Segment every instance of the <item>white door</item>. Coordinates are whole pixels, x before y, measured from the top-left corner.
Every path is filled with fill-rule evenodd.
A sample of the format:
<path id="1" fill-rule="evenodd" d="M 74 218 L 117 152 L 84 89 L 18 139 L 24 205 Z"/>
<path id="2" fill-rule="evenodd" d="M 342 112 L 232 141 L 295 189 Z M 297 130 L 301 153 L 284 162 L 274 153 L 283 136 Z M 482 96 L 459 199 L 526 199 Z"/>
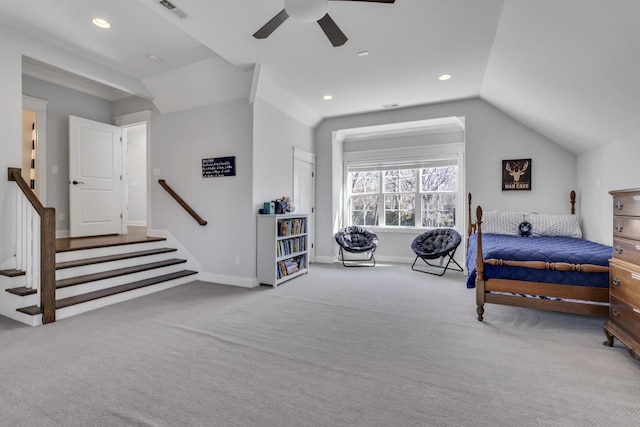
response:
<path id="1" fill-rule="evenodd" d="M 118 127 L 77 117 L 69 116 L 69 194 L 70 236 L 75 237 L 111 234 L 120 234 L 122 227 L 122 154 L 121 129 Z"/>
<path id="2" fill-rule="evenodd" d="M 293 173 L 293 184 L 292 201 L 296 208 L 296 213 L 309 213 L 308 226 L 309 250 L 309 258 L 310 262 L 314 262 L 315 252 L 315 155 L 295 147 L 294 148 Z"/>

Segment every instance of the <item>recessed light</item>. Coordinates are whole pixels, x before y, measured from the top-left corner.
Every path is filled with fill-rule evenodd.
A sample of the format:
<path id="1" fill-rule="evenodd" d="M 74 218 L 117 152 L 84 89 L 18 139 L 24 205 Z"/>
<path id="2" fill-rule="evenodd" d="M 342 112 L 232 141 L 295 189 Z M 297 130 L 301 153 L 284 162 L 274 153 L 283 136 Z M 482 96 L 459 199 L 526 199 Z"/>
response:
<path id="1" fill-rule="evenodd" d="M 156 63 L 160 63 L 162 62 L 162 58 L 161 57 L 157 55 L 150 54 L 146 56 L 150 61 Z"/>
<path id="2" fill-rule="evenodd" d="M 110 28 L 111 26 L 109 22 L 104 19 L 100 18 L 93 18 L 92 21 L 93 24 L 101 28 L 106 29 Z"/>
<path id="3" fill-rule="evenodd" d="M 370 55 L 369 54 L 369 52 L 365 50 L 366 51 L 361 51 L 356 54 L 361 57 L 366 56 Z"/>
<path id="4" fill-rule="evenodd" d="M 452 78 L 452 75 L 450 74 L 443 74 L 438 77 L 439 80 L 444 81 L 448 80 Z"/>
<path id="5" fill-rule="evenodd" d="M 325 95 L 321 98 L 324 100 L 332 100 L 333 98 L 333 96 L 331 95 Z"/>

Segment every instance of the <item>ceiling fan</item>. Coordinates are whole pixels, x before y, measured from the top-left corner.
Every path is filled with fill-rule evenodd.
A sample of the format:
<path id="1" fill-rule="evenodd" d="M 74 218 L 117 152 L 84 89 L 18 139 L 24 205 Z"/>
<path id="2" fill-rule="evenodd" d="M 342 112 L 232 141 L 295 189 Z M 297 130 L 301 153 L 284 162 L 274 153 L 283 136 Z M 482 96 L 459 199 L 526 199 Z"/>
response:
<path id="1" fill-rule="evenodd" d="M 290 17 L 297 20 L 305 22 L 317 22 L 320 26 L 333 46 L 336 47 L 343 45 L 348 39 L 333 20 L 328 14 L 328 1 L 362 1 L 393 4 L 396 0 L 284 0 L 284 9 L 275 16 L 256 32 L 252 36 L 258 39 L 262 39 L 266 38 L 282 24 L 286 20 Z"/>

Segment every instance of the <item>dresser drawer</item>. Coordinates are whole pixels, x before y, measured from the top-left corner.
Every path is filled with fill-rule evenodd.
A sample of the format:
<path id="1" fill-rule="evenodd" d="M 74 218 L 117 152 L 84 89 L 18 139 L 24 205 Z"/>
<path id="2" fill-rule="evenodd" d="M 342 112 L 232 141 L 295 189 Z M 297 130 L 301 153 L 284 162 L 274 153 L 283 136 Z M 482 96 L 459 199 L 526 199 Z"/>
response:
<path id="1" fill-rule="evenodd" d="M 640 264 L 640 241 L 636 241 L 627 239 L 614 237 L 613 242 L 613 256 L 615 259 L 619 259 L 636 264 Z"/>
<path id="2" fill-rule="evenodd" d="M 613 296 L 610 297 L 609 319 L 630 334 L 636 338 L 640 337 L 640 309 L 632 307 Z"/>
<path id="3" fill-rule="evenodd" d="M 610 266 L 610 294 L 636 308 L 640 308 L 640 268 L 626 268 L 614 262 Z"/>
<path id="4" fill-rule="evenodd" d="M 637 191 L 625 193 L 626 192 L 616 192 L 613 197 L 614 215 L 633 216 L 640 216 L 640 193 Z"/>
<path id="5" fill-rule="evenodd" d="M 613 223 L 613 237 L 620 237 L 630 239 L 640 240 L 640 218 L 618 216 L 614 216 Z"/>

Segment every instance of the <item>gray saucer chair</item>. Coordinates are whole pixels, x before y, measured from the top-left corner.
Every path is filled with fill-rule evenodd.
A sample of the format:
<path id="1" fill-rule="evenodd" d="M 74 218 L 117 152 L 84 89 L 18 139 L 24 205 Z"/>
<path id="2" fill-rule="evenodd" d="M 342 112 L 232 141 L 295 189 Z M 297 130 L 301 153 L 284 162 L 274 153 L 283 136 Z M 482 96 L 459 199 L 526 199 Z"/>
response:
<path id="1" fill-rule="evenodd" d="M 444 275 L 449 267 L 452 261 L 458 268 L 451 266 L 450 269 L 463 272 L 463 269 L 454 258 L 454 255 L 461 242 L 461 236 L 456 230 L 448 228 L 440 228 L 428 231 L 416 237 L 413 241 L 411 246 L 416 255 L 416 258 L 412 266 L 412 270 L 435 275 L 440 276 Z M 421 258 L 429 267 L 436 267 L 435 272 L 422 269 L 416 268 L 416 262 Z M 434 260 L 440 258 L 439 265 L 430 263 L 429 260 Z M 446 259 L 446 265 L 443 265 Z"/>
<path id="2" fill-rule="evenodd" d="M 378 238 L 375 233 L 360 226 L 348 226 L 336 232 L 334 236 L 336 241 L 339 246 L 339 252 L 338 256 L 345 267 L 371 267 L 375 266 L 375 262 L 374 253 L 378 244 Z M 350 253 L 363 254 L 364 258 L 361 259 L 345 260 L 344 253 L 345 251 Z"/>

